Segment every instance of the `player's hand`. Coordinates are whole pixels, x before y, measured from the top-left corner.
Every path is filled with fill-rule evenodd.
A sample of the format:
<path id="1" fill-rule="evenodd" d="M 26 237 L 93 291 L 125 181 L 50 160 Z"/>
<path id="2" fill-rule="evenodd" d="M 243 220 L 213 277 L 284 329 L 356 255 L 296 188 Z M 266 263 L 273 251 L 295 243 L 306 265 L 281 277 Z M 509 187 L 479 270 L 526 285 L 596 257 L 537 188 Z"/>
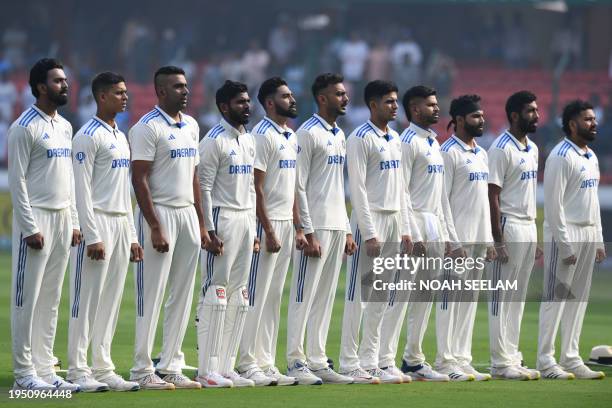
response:
<path id="1" fill-rule="evenodd" d="M 444 256 L 446 257 L 450 256 L 452 251 L 451 250 L 451 246 L 449 241 L 445 242 L 445 249 Z"/>
<path id="2" fill-rule="evenodd" d="M 78 229 L 73 229 L 72 235 L 71 246 L 73 247 L 79 245 L 82 239 L 82 234 L 80 230 Z"/>
<path id="3" fill-rule="evenodd" d="M 296 232 L 296 238 L 295 236 L 296 244 L 296 249 L 298 250 L 302 250 L 308 246 L 308 241 L 306 238 L 302 229 L 298 229 Z"/>
<path id="4" fill-rule="evenodd" d="M 485 259 L 485 261 L 490 262 L 494 261 L 497 257 L 497 252 L 495 248 L 496 247 L 490 246 L 492 247 L 487 247 Z"/>
<path id="5" fill-rule="evenodd" d="M 506 247 L 505 244 L 501 243 L 497 243 L 496 242 L 495 247 L 497 254 L 497 260 L 499 261 L 503 264 L 507 263 L 509 258 L 508 252 Z"/>
<path id="6" fill-rule="evenodd" d="M 279 252 L 281 248 L 281 245 L 275 234 L 273 230 L 268 231 L 270 232 L 266 232 L 266 249 L 268 252 L 275 253 Z"/>
<path id="7" fill-rule="evenodd" d="M 205 249 L 210 241 L 210 237 L 207 230 L 204 227 L 200 227 L 200 231 L 201 247 L 203 249 Z"/>
<path id="8" fill-rule="evenodd" d="M 87 257 L 88 257 L 93 260 L 104 260 L 105 258 L 105 247 L 103 242 L 98 242 L 88 245 L 87 246 Z"/>
<path id="9" fill-rule="evenodd" d="M 565 265 L 575 265 L 577 261 L 577 260 L 576 256 L 572 254 L 568 257 L 562 260 Z"/>
<path id="10" fill-rule="evenodd" d="M 209 231 L 210 241 L 207 248 L 205 248 L 207 251 L 213 253 L 213 255 L 217 256 L 218 255 L 223 255 L 223 241 L 218 237 L 214 231 Z"/>
<path id="11" fill-rule="evenodd" d="M 373 258 L 379 256 L 381 252 L 381 245 L 378 241 L 376 237 L 375 237 L 366 241 L 366 252 L 368 256 Z"/>
<path id="12" fill-rule="evenodd" d="M 535 256 L 535 260 L 539 260 L 543 255 L 544 254 L 540 246 L 536 246 Z"/>
<path id="13" fill-rule="evenodd" d="M 161 253 L 165 253 L 169 251 L 169 244 L 160 228 L 151 228 L 151 237 L 152 245 L 154 249 Z"/>
<path id="14" fill-rule="evenodd" d="M 356 251 L 357 249 L 357 245 L 353 238 L 352 234 L 347 234 L 346 237 L 345 249 L 344 251 L 347 256 L 353 255 Z"/>
<path id="15" fill-rule="evenodd" d="M 420 257 L 424 257 L 426 255 L 426 251 L 424 242 L 420 241 L 414 244 L 412 254 L 414 256 Z"/>
<path id="16" fill-rule="evenodd" d="M 137 243 L 133 243 L 131 244 L 130 253 L 130 262 L 140 262 L 143 260 L 144 254 L 143 248 Z"/>
<path id="17" fill-rule="evenodd" d="M 29 247 L 33 249 L 42 249 L 44 246 L 44 238 L 42 234 L 41 233 L 37 233 L 32 235 L 25 238 L 24 239 L 24 240 Z"/>
<path id="18" fill-rule="evenodd" d="M 410 255 L 412 253 L 414 245 L 413 243 L 410 235 L 402 235 L 401 238 L 401 253 L 404 254 Z"/>
<path id="19" fill-rule="evenodd" d="M 600 263 L 607 257 L 606 250 L 603 248 L 598 248 L 596 251 L 596 253 L 595 262 Z"/>
<path id="20" fill-rule="evenodd" d="M 307 234 L 306 237 L 308 244 L 304 249 L 303 251 L 305 256 L 321 258 L 321 247 L 319 242 L 315 236 L 314 237 L 314 233 L 310 233 L 312 234 Z"/>
<path id="21" fill-rule="evenodd" d="M 467 257 L 467 253 L 465 249 L 463 247 L 459 247 L 451 252 L 450 255 L 451 257 L 456 259 L 461 258 L 465 258 Z"/>
<path id="22" fill-rule="evenodd" d="M 253 253 L 259 253 L 260 251 L 260 239 L 256 237 L 254 238 L 253 249 Z"/>

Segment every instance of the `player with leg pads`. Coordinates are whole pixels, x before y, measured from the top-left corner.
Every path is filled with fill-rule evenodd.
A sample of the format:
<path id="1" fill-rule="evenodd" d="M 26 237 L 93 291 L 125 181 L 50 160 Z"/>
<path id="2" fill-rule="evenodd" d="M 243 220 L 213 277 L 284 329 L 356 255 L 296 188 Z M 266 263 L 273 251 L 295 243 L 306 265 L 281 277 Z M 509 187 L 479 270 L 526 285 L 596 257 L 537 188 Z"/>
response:
<path id="1" fill-rule="evenodd" d="M 71 246 L 78 245 L 81 239 L 75 202 L 72 162 L 72 128 L 69 122 L 57 113 L 57 108 L 66 104 L 68 100 L 68 82 L 61 63 L 57 60 L 45 58 L 38 61 L 30 70 L 29 85 L 37 102 L 23 112 L 8 130 L 8 158 L 9 185 L 13 210 L 11 313 L 11 326 L 13 369 L 15 380 L 14 389 L 43 390 L 63 390 L 78 391 L 80 386 L 67 382 L 55 373 L 53 350 L 62 285 Z"/>
<path id="2" fill-rule="evenodd" d="M 200 166 L 200 180 L 206 223 L 211 241 L 201 256 L 201 288 L 197 313 L 197 328 L 199 363 L 197 380 L 205 387 L 235 387 L 255 386 L 255 381 L 242 377 L 234 370 L 238 349 L 249 307 L 249 295 L 247 285 L 252 253 L 259 251 L 259 241 L 256 236 L 255 219 L 255 195 L 253 173 L 255 158 L 255 144 L 252 136 L 245 128 L 250 116 L 250 100 L 246 84 L 227 80 L 216 92 L 216 104 L 223 117 L 220 123 L 211 129 L 199 144 L 200 161 L 206 165 Z M 258 372 L 257 381 L 270 384 L 272 379 Z"/>
<path id="3" fill-rule="evenodd" d="M 454 125 L 454 134 L 442 144 L 440 149 L 444 162 L 445 185 L 457 235 L 466 250 L 467 259 L 491 260 L 495 258 L 490 222 L 490 213 L 488 199 L 488 160 L 486 150 L 478 146 L 475 139 L 483 135 L 484 129 L 484 113 L 480 104 L 480 97 L 476 95 L 463 95 L 451 101 L 450 110 L 451 121 L 447 128 Z M 473 375 L 476 381 L 485 381 L 491 379 L 490 375 L 476 371 L 471 364 L 472 335 L 478 302 L 478 291 L 443 294 L 443 298 L 438 304 L 437 314 L 443 315 L 452 327 L 449 338 L 441 340 L 443 348 L 438 350 L 438 355 L 442 357 L 446 353 L 453 355 L 462 372 Z M 475 262 L 475 267 L 461 275 L 450 274 L 456 279 L 467 280 L 481 280 L 484 270 Z"/>
<path id="4" fill-rule="evenodd" d="M 301 225 L 297 226 L 306 234 L 308 245 L 295 253 L 289 303 L 287 331 L 287 349 L 288 375 L 296 377 L 300 384 L 351 383 L 354 379 L 336 373 L 329 365 L 325 349 L 338 278 L 341 269 L 343 252 L 350 256 L 355 250 L 355 244 L 351 232 L 345 204 L 343 171 L 346 154 L 346 143 L 344 133 L 335 125 L 337 117 L 346 113 L 348 99 L 341 75 L 328 73 L 317 76 L 312 86 L 312 92 L 318 107 L 318 113 L 303 123 L 297 132 L 298 145 L 296 190 Z M 308 334 L 305 352 L 303 346 L 306 330 Z"/>
<path id="5" fill-rule="evenodd" d="M 521 323 L 528 281 L 536 259 L 541 256 L 541 250 L 537 247 L 536 212 L 536 198 L 538 159 L 538 148 L 526 135 L 536 132 L 539 115 L 535 95 L 528 91 L 520 91 L 508 97 L 505 110 L 511 127 L 494 141 L 488 151 L 489 161 L 489 197 L 492 231 L 498 256 L 495 262 L 488 266 L 490 279 L 495 282 L 501 280 L 518 281 L 518 291 L 499 291 L 491 293 L 491 299 L 489 303 L 489 323 L 492 378 L 522 380 L 537 379 L 541 376 L 538 371 L 522 367 L 522 355 L 518 349 Z"/>
<path id="6" fill-rule="evenodd" d="M 540 307 L 537 368 L 545 379 L 601 379 L 606 375 L 600 371 L 593 371 L 585 365 L 580 356 L 579 340 L 589 295 L 594 262 L 601 263 L 606 257 L 603 239 L 598 191 L 600 175 L 598 159 L 588 145 L 596 139 L 597 123 L 593 107 L 590 103 L 576 99 L 565 106 L 562 116 L 563 130 L 567 136 L 555 146 L 547 158 L 544 175 L 545 207 L 544 231 L 545 235 L 545 261 L 544 298 Z M 555 339 L 559 325 L 561 325 L 561 350 L 559 364 L 555 359 Z"/>
<path id="7" fill-rule="evenodd" d="M 364 98 L 370 112 L 370 120 L 355 129 L 347 139 L 347 162 L 352 205 L 351 228 L 355 233 L 358 248 L 348 263 L 340 358 L 340 373 L 353 378 L 356 383 L 396 383 L 409 382 L 410 378 L 397 373 L 383 371 L 378 366 L 378 360 L 381 324 L 388 301 L 388 295 L 374 294 L 366 282 L 372 280 L 374 257 L 391 258 L 400 253 L 400 244 L 411 250 L 410 226 L 403 188 L 403 176 L 401 166 L 401 144 L 398 134 L 387 125 L 396 118 L 398 106 L 396 85 L 392 82 L 376 80 L 365 85 Z M 362 340 L 359 344 L 359 334 L 363 322 Z"/>
<path id="8" fill-rule="evenodd" d="M 183 69 L 167 65 L 157 70 L 154 76 L 155 89 L 159 105 L 140 119 L 129 132 L 132 160 L 132 181 L 138 204 L 136 211 L 137 234 L 144 251 L 144 260 L 136 265 L 135 281 L 137 309 L 134 365 L 131 370 L 131 379 L 137 381 L 142 389 L 202 388 L 199 383 L 191 380 L 181 373 L 184 359 L 181 347 L 189 319 L 199 248 L 207 243 L 208 235 L 204 227 L 197 170 L 199 159 L 197 145 L 199 138 L 199 127 L 196 120 L 182 112 L 186 107 L 189 92 Z M 169 292 L 164 308 L 163 341 L 160 362 L 154 368 L 151 356 L 157 324 L 166 288 Z"/>
<path id="9" fill-rule="evenodd" d="M 92 93 L 97 105 L 97 114 L 78 131 L 73 140 L 73 164 L 75 179 L 76 202 L 83 238 L 79 246 L 73 249 L 71 255 L 70 283 L 71 293 L 68 347 L 68 368 L 67 379 L 81 387 L 81 391 L 89 392 L 110 390 L 123 391 L 132 391 L 140 389 L 138 383 L 126 381 L 114 372 L 115 367 L 110 356 L 111 345 L 117 321 L 126 276 L 130 260 L 138 263 L 142 258 L 142 249 L 139 244 L 134 225 L 129 181 L 130 149 L 126 137 L 117 127 L 115 116 L 126 109 L 128 99 L 125 80 L 119 75 L 109 71 L 96 75 L 92 83 Z M 88 366 L 87 353 L 90 343 L 92 351 L 92 368 Z"/>
<path id="10" fill-rule="evenodd" d="M 274 77 L 262 82 L 257 98 L 266 111 L 266 116 L 254 126 L 252 131 L 256 147 L 256 155 L 254 167 L 254 179 L 256 195 L 257 224 L 256 229 L 258 237 L 264 246 L 259 253 L 253 253 L 248 283 L 249 295 L 249 311 L 240 345 L 240 357 L 237 368 L 242 376 L 254 380 L 256 385 L 270 385 L 273 379 L 279 385 L 297 385 L 297 379 L 281 374 L 275 364 L 276 347 L 280 316 L 281 299 L 292 252 L 294 236 L 293 215 L 297 142 L 295 134 L 287 125 L 288 119 L 297 117 L 296 103 L 292 93 L 284 80 L 278 77 Z"/>

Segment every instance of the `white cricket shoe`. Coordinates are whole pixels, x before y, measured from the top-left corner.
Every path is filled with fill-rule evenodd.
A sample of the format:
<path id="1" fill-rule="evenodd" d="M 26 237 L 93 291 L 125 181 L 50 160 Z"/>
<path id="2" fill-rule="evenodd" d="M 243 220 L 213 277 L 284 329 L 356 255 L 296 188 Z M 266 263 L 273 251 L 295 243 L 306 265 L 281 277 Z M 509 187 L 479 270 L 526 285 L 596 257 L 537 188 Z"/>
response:
<path id="1" fill-rule="evenodd" d="M 240 376 L 237 372 L 233 371 L 225 375 L 224 376 L 224 377 L 232 382 L 235 387 L 252 387 L 256 386 L 254 381 Z"/>
<path id="2" fill-rule="evenodd" d="M 361 368 L 356 369 L 351 371 L 345 372 L 340 373 L 341 375 L 349 377 L 353 379 L 353 383 L 358 384 L 380 384 L 380 379 L 371 375 L 367 372 Z"/>
<path id="3" fill-rule="evenodd" d="M 530 380 L 539 380 L 541 377 L 540 371 L 539 371 L 535 369 L 531 369 L 526 366 L 517 366 L 518 369 L 528 374 L 530 378 Z"/>
<path id="4" fill-rule="evenodd" d="M 107 384 L 111 391 L 116 391 L 120 392 L 129 391 L 137 391 L 141 388 L 138 383 L 133 381 L 127 381 L 117 374 L 113 372 L 108 376 L 99 380 L 101 382 Z"/>
<path id="5" fill-rule="evenodd" d="M 311 372 L 309 368 L 303 363 L 298 361 L 292 367 L 288 369 L 287 375 L 293 377 L 297 379 L 299 385 L 319 385 L 323 384 L 323 380 Z"/>
<path id="6" fill-rule="evenodd" d="M 381 367 L 381 370 L 391 375 L 394 375 L 400 377 L 402 381 L 402 383 L 410 383 L 412 382 L 412 378 L 408 375 L 404 373 L 394 365 L 393 365 L 385 367 Z"/>
<path id="7" fill-rule="evenodd" d="M 41 377 L 41 379 L 49 384 L 54 385 L 57 390 L 63 390 L 70 391 L 75 393 L 80 391 L 79 385 L 67 382 L 61 377 L 54 373 L 47 376 Z"/>
<path id="8" fill-rule="evenodd" d="M 491 368 L 491 372 L 492 378 L 496 379 L 511 380 L 518 380 L 523 381 L 530 380 L 530 375 L 522 370 L 519 369 L 515 366 L 510 366 L 506 367 L 496 368 Z"/>
<path id="9" fill-rule="evenodd" d="M 167 382 L 163 380 L 157 375 L 154 373 L 152 373 L 140 378 L 136 378 L 132 379 L 134 381 L 138 383 L 141 389 L 146 390 L 175 390 L 175 385 L 171 383 Z"/>
<path id="10" fill-rule="evenodd" d="M 409 367 L 404 360 L 403 364 L 402 371 L 407 374 L 411 377 L 413 381 L 440 382 L 447 382 L 451 380 L 448 375 L 440 373 L 432 369 L 432 367 L 426 362 L 417 366 Z"/>
<path id="11" fill-rule="evenodd" d="M 244 372 L 239 373 L 240 376 L 247 379 L 252 380 L 256 386 L 273 386 L 277 385 L 277 381 L 274 378 L 266 376 L 263 371 L 259 367 L 255 367 Z"/>
<path id="12" fill-rule="evenodd" d="M 380 368 L 376 367 L 376 368 L 364 370 L 369 374 L 374 377 L 379 379 L 381 383 L 390 384 L 401 384 L 403 379 L 399 376 L 396 376 L 380 369 Z"/>
<path id="13" fill-rule="evenodd" d="M 488 381 L 491 379 L 491 375 L 487 373 L 482 373 L 477 371 L 474 367 L 469 364 L 463 364 L 465 365 L 460 365 L 459 368 L 466 374 L 472 375 L 473 376 L 475 381 Z"/>
<path id="14" fill-rule="evenodd" d="M 336 373 L 335 371 L 328 366 L 319 370 L 313 371 L 313 374 L 320 378 L 324 383 L 329 384 L 349 384 L 353 383 L 353 379 L 350 377 Z"/>
<path id="15" fill-rule="evenodd" d="M 230 388 L 234 386 L 232 381 L 224 377 L 220 374 L 216 372 L 211 372 L 206 375 L 202 376 L 196 376 L 195 381 L 199 382 L 203 387 L 208 388 Z"/>
<path id="16" fill-rule="evenodd" d="M 35 375 L 30 375 L 15 380 L 13 387 L 13 390 L 36 390 L 47 391 L 56 390 L 56 387 L 46 382 L 41 378 Z"/>
<path id="17" fill-rule="evenodd" d="M 176 374 L 168 374 L 163 376 L 162 380 L 168 383 L 174 384 L 176 389 L 201 389 L 202 385 L 197 381 L 193 381 L 186 376 L 180 373 Z"/>
<path id="18" fill-rule="evenodd" d="M 86 375 L 69 382 L 79 386 L 82 392 L 102 392 L 109 391 L 109 386 L 105 383 L 100 382 L 95 379 L 92 375 Z"/>
<path id="19" fill-rule="evenodd" d="M 594 371 L 585 365 L 583 364 L 571 369 L 566 369 L 566 371 L 573 374 L 578 379 L 602 379 L 605 377 L 605 373 L 601 371 Z"/>
<path id="20" fill-rule="evenodd" d="M 445 367 L 436 368 L 440 374 L 446 374 L 450 380 L 450 381 L 457 382 L 474 381 L 475 377 L 474 375 L 464 373 L 457 364 L 452 364 Z"/>
<path id="21" fill-rule="evenodd" d="M 298 381 L 297 378 L 285 375 L 280 372 L 277 367 L 273 366 L 263 370 L 264 374 L 268 377 L 272 378 L 276 380 L 278 386 L 289 386 L 298 385 Z"/>
<path id="22" fill-rule="evenodd" d="M 547 379 L 564 380 L 571 380 L 575 379 L 575 375 L 569 372 L 564 371 L 561 367 L 557 365 L 553 365 L 547 369 L 541 370 L 541 374 L 543 378 Z"/>

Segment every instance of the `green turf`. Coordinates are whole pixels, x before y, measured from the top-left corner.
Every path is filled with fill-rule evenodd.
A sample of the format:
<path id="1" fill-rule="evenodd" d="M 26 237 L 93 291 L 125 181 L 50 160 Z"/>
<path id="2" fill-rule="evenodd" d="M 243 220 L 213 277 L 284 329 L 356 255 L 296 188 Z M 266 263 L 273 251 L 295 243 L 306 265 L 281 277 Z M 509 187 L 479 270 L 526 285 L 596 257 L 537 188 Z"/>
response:
<path id="1" fill-rule="evenodd" d="M 612 400 L 612 370 L 606 370 L 608 377 L 602 381 L 576 381 L 564 382 L 546 381 L 516 382 L 494 381 L 486 383 L 447 383 L 443 384 L 421 383 L 398 385 L 370 385 L 275 387 L 266 388 L 187 391 L 142 391 L 134 393 L 79 394 L 68 400 L 17 401 L 8 399 L 8 389 L 12 383 L 9 309 L 10 293 L 10 255 L 0 253 L 0 300 L 4 306 L 0 319 L 0 326 L 5 334 L 0 337 L 0 404 L 45 406 L 84 405 L 91 407 L 148 406 L 154 405 L 177 406 L 191 404 L 203 404 L 207 407 L 220 406 L 331 406 L 359 407 L 364 406 L 459 407 L 467 406 L 524 407 L 607 406 Z M 612 273 L 598 271 L 594 280 L 592 299 L 588 309 L 581 340 L 581 354 L 586 358 L 593 344 L 612 344 L 612 308 L 611 293 Z M 132 359 L 133 336 L 135 314 L 133 290 L 134 286 L 133 273 L 129 272 L 117 331 L 113 345 L 113 357 L 119 373 L 127 377 Z M 537 336 L 538 303 L 526 303 L 521 349 L 530 366 L 534 365 Z M 484 369 L 488 361 L 488 336 L 486 304 L 482 303 L 479 307 L 474 337 L 474 363 Z M 341 274 L 328 342 L 328 355 L 337 361 L 338 357 L 345 275 Z M 56 343 L 56 355 L 66 362 L 67 319 L 69 315 L 67 278 L 65 280 Z M 183 347 L 187 362 L 193 365 L 197 363 L 195 329 L 191 323 Z M 287 293 L 285 293 L 276 362 L 280 368 L 284 367 L 286 308 Z M 425 351 L 429 359 L 433 360 L 435 352 L 434 321 L 432 316 L 424 343 Z M 154 353 L 159 352 L 160 330 Z M 403 347 L 405 335 L 399 347 Z"/>

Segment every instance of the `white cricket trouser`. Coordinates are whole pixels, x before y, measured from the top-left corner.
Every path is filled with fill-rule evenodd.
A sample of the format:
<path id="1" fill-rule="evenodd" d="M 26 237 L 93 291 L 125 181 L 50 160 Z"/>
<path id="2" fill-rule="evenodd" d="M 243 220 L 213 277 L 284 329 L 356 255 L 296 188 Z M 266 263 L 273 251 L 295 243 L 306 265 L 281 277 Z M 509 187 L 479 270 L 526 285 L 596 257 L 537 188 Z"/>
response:
<path id="1" fill-rule="evenodd" d="M 266 250 L 266 235 L 261 223 L 257 223 L 257 234 L 260 239 L 260 252 L 252 256 L 248 285 L 249 295 L 249 310 L 240 345 L 240 356 L 238 366 L 239 371 L 243 372 L 256 367 L 264 369 L 275 366 L 275 358 L 280 316 L 281 299 L 294 243 L 294 230 L 292 220 L 270 220 L 271 224 L 277 238 L 282 246 L 278 253 L 271 253 Z"/>
<path id="2" fill-rule="evenodd" d="M 196 211 L 194 206 L 178 208 L 164 206 L 155 204 L 155 209 L 165 237 L 169 244 L 169 252 L 159 253 L 152 245 L 150 228 L 138 207 L 136 209 L 137 230 L 140 244 L 144 250 L 144 260 L 134 265 L 137 306 L 134 365 L 131 370 L 131 379 L 137 379 L 159 370 L 161 374 L 180 374 L 184 359 L 181 348 L 189 318 L 193 295 L 193 290 L 200 245 L 199 224 Z M 159 364 L 154 368 L 151 357 L 158 321 L 166 287 L 169 292 L 164 308 L 163 340 Z"/>
<path id="3" fill-rule="evenodd" d="M 326 344 L 338 279 L 342 264 L 342 259 L 346 242 L 346 230 L 315 230 L 314 234 L 320 243 L 321 249 L 321 257 L 317 258 L 304 256 L 303 251 L 295 251 L 288 312 L 287 335 L 287 358 L 288 366 L 292 367 L 297 361 L 307 362 L 311 369 L 318 370 L 328 366 L 325 348 Z M 307 331 L 306 352 L 303 345 Z"/>
<path id="4" fill-rule="evenodd" d="M 379 367 L 384 367 L 395 365 L 395 361 L 400 333 L 404 318 L 407 312 L 407 340 L 403 355 L 404 361 L 410 366 L 416 366 L 424 363 L 426 359 L 422 349 L 422 342 L 427 328 L 434 297 L 433 293 L 416 290 L 411 292 L 408 300 L 399 301 L 395 298 L 407 295 L 391 292 L 389 303 L 383 319 L 379 360 Z M 415 212 L 418 227 L 425 239 L 426 256 L 431 258 L 444 256 L 445 246 L 441 236 L 442 227 L 438 217 L 431 213 Z M 415 281 L 430 279 L 438 279 L 442 276 L 442 270 L 421 268 L 411 277 Z M 441 333 L 452 330 L 452 326 L 440 324 L 440 320 L 436 318 L 436 332 L 438 337 L 447 335 Z"/>
<path id="5" fill-rule="evenodd" d="M 567 228 L 573 252 L 577 259 L 576 265 L 565 265 L 558 251 L 558 246 L 552 238 L 552 234 L 547 227 L 544 231 L 545 244 L 544 299 L 540 305 L 538 350 L 537 369 L 544 370 L 556 364 L 555 355 L 555 341 L 558 328 L 561 323 L 561 350 L 559 362 L 564 369 L 573 369 L 583 364 L 579 351 L 579 340 L 589 295 L 598 239 L 595 226 L 581 226 L 568 224 Z"/>
<path id="6" fill-rule="evenodd" d="M 68 367 L 67 380 L 74 380 L 93 373 L 96 378 L 103 379 L 113 372 L 115 368 L 110 355 L 111 346 L 115 330 L 130 258 L 131 236 L 129 221 L 126 215 L 111 214 L 95 211 L 95 218 L 100 236 L 105 248 L 105 260 L 93 260 L 87 256 L 87 243 L 83 240 L 80 245 L 72 249 L 70 264 L 70 312 L 68 346 Z M 87 352 L 91 340 L 92 370 L 88 367 Z"/>
<path id="7" fill-rule="evenodd" d="M 35 221 L 44 239 L 44 247 L 39 250 L 29 248 L 25 243 L 23 234 L 19 229 L 13 216 L 12 249 L 11 325 L 12 335 L 12 350 L 14 375 L 16 379 L 31 375 L 46 376 L 54 372 L 53 348 L 56 330 L 58 310 L 65 271 L 68 263 L 72 234 L 72 226 L 70 209 L 50 210 L 33 207 L 32 212 Z"/>
<path id="8" fill-rule="evenodd" d="M 437 330 L 437 348 L 436 367 L 444 367 L 455 362 L 461 365 L 472 364 L 472 337 L 478 302 L 478 291 L 469 291 L 465 290 L 453 293 L 444 292 L 437 303 L 436 316 L 436 324 L 442 326 L 449 325 L 452 330 Z M 468 259 L 482 258 L 483 263 L 486 256 L 487 245 L 479 243 L 463 244 Z M 484 268 L 474 268 L 461 274 L 453 273 L 447 274 L 463 281 L 470 280 L 481 280 Z"/>
<path id="9" fill-rule="evenodd" d="M 517 281 L 517 291 L 505 291 L 500 290 L 491 292 L 491 298 L 489 304 L 489 325 L 491 360 L 492 367 L 497 368 L 520 365 L 522 358 L 519 348 L 520 329 L 529 279 L 534 265 L 537 242 L 537 230 L 535 222 L 517 219 L 502 215 L 501 221 L 504 240 L 508 254 L 508 262 L 504 264 L 497 260 L 488 265 L 489 278 L 495 286 L 497 281 Z"/>
<path id="10" fill-rule="evenodd" d="M 248 292 L 247 285 L 255 235 L 253 228 L 253 213 L 251 209 L 237 211 L 220 207 L 214 207 L 213 212 L 216 233 L 223 242 L 223 255 L 216 256 L 203 250 L 201 265 L 201 288 L 197 310 L 198 324 L 199 375 L 204 375 L 213 371 L 226 375 L 233 371 L 248 309 Z"/>
<path id="11" fill-rule="evenodd" d="M 358 246 L 357 252 L 350 257 L 346 277 L 346 293 L 344 307 L 340 353 L 339 372 L 349 372 L 360 367 L 367 370 L 378 367 L 380 339 L 382 322 L 388 301 L 388 295 L 380 297 L 380 293 L 371 297 L 373 289 L 370 282 L 375 279 L 372 271 L 374 258 L 368 256 L 365 242 L 358 227 L 355 211 L 351 217 L 351 228 L 355 233 L 355 239 Z M 380 258 L 393 258 L 399 253 L 401 237 L 400 227 L 401 217 L 399 212 L 388 212 L 372 211 L 372 217 L 379 243 L 382 244 Z M 359 335 L 363 318 L 363 332 L 360 345 Z"/>

